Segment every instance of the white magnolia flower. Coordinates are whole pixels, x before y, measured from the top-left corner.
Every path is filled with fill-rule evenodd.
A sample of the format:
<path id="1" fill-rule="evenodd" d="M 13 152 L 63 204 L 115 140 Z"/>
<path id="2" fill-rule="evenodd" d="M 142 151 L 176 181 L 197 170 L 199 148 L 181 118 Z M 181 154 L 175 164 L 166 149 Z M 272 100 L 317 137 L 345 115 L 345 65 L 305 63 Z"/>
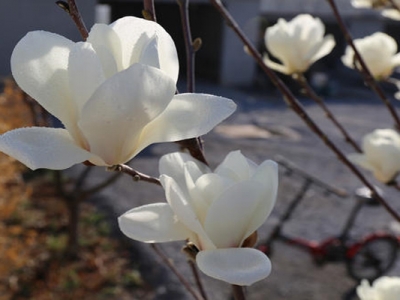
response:
<path id="1" fill-rule="evenodd" d="M 398 300 L 400 296 L 400 277 L 389 277 L 385 276 L 379 278 L 374 281 L 372 287 L 367 280 L 362 280 L 361 284 L 357 288 L 357 294 L 360 300 Z"/>
<path id="2" fill-rule="evenodd" d="M 400 53 L 397 53 L 397 42 L 390 36 L 381 32 L 377 32 L 364 38 L 354 40 L 354 44 L 362 57 L 374 78 L 379 79 L 384 79 L 388 77 L 392 74 L 394 69 L 400 65 Z M 348 68 L 354 68 L 354 50 L 349 46 L 347 46 L 345 53 L 342 57 L 342 61 Z"/>
<path id="3" fill-rule="evenodd" d="M 183 153 L 172 153 L 161 158 L 159 167 L 161 175 L 160 179 L 165 190 L 167 203 L 157 203 L 142 206 L 131 210 L 119 217 L 119 227 L 125 235 L 133 239 L 148 243 L 187 240 L 194 243 L 200 252 L 196 255 L 196 262 L 201 271 L 210 276 L 237 285 L 250 285 L 268 276 L 271 268 L 269 259 L 261 251 L 251 248 L 255 243 L 256 231 L 263 223 L 272 210 L 276 199 L 278 183 L 277 163 L 270 161 L 265 161 L 259 166 L 246 158 L 238 151 L 230 153 L 220 165 L 213 172 L 204 164 Z"/>
<path id="4" fill-rule="evenodd" d="M 303 73 L 316 61 L 330 53 L 335 45 L 334 39 L 332 35 L 328 35 L 324 37 L 325 31 L 324 23 L 318 18 L 314 18 L 310 15 L 306 14 L 302 14 L 297 16 L 288 22 L 281 17 L 275 25 L 267 28 L 265 34 L 265 41 L 268 51 L 281 62 L 281 64 L 275 63 L 266 56 L 264 58 L 265 64 L 276 71 L 286 74 Z"/>
<path id="5" fill-rule="evenodd" d="M 394 179 L 400 170 L 400 135 L 395 130 L 389 129 L 378 129 L 364 136 L 362 146 L 363 154 L 352 154 L 347 157 L 353 162 L 368 170 L 372 171 L 376 179 L 384 183 L 387 183 Z"/>
<path id="6" fill-rule="evenodd" d="M 398 9 L 399 6 L 400 8 L 400 0 L 393 0 L 393 2 L 388 0 L 352 0 L 351 2 L 354 7 L 357 8 L 372 8 L 382 10 L 382 15 L 389 18 L 396 20 L 400 20 L 400 13 Z M 397 6 L 398 7 L 393 7 L 393 3 Z"/>
<path id="7" fill-rule="evenodd" d="M 153 143 L 175 141 L 195 137 L 206 133 L 235 110 L 235 104 L 230 100 L 210 95 L 198 94 L 185 94 L 175 95 L 178 72 L 178 61 L 175 46 L 171 38 L 161 26 L 156 23 L 137 18 L 129 17 L 118 20 L 109 26 L 102 24 L 93 25 L 86 42 L 75 43 L 61 36 L 49 32 L 39 31 L 30 32 L 18 43 L 13 52 L 11 60 L 12 73 L 19 86 L 65 125 L 65 129 L 31 127 L 12 130 L 0 136 L 0 151 L 14 157 L 32 169 L 42 168 L 55 169 L 65 169 L 76 163 L 88 161 L 95 165 L 108 166 L 127 162 L 144 148 Z"/>

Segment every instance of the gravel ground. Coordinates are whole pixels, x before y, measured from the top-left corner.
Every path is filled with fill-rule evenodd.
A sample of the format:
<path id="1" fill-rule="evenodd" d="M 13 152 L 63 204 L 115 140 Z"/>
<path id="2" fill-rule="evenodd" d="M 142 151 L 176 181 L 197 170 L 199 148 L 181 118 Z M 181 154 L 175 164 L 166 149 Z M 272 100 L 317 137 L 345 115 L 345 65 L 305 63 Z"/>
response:
<path id="1" fill-rule="evenodd" d="M 331 185 L 351 192 L 361 186 L 360 182 L 341 164 L 319 139 L 315 137 L 297 116 L 283 105 L 279 98 L 266 92 L 264 95 L 223 88 L 205 84 L 198 84 L 198 92 L 212 93 L 233 99 L 238 105 L 238 111 L 220 126 L 204 137 L 207 157 L 211 165 L 218 165 L 229 151 L 239 149 L 248 157 L 259 163 L 266 159 L 273 158 L 278 154 L 294 162 L 304 170 Z M 271 276 L 247 289 L 248 299 L 259 300 L 335 300 L 342 299 L 342 295 L 354 286 L 355 282 L 347 276 L 344 264 L 330 264 L 319 267 L 313 264 L 310 256 L 302 250 L 280 242 L 276 242 L 272 258 L 273 270 Z M 338 233 L 356 200 L 350 197 L 344 199 L 333 196 L 326 196 L 319 188 L 311 188 L 307 193 L 305 199 L 295 212 L 293 219 L 285 225 L 284 232 L 291 235 L 319 241 Z M 326 102 L 355 139 L 360 141 L 363 135 L 377 128 L 390 128 L 392 124 L 389 113 L 370 91 L 342 91 Z M 110 213 L 112 223 L 116 225 L 115 217 L 131 208 L 147 203 L 164 201 L 163 191 L 158 187 L 143 182 L 133 183 L 130 178 L 124 177 L 113 186 L 102 193 L 97 202 Z M 157 292 L 157 299 L 191 299 L 170 271 L 159 265 L 159 261 L 148 245 L 131 241 L 133 259 L 141 264 L 145 279 L 152 281 Z M 272 214 L 259 231 L 260 239 L 265 238 L 294 195 L 302 185 L 302 179 L 297 176 L 285 177 L 282 171 L 278 201 Z M 368 208 L 362 210 L 355 227 L 352 231 L 352 237 L 356 239 L 376 230 L 387 229 L 392 218 L 381 208 Z M 137 170 L 157 177 L 157 160 L 162 154 L 177 150 L 176 146 L 172 144 L 154 145 L 132 161 L 131 165 Z M 343 140 L 337 131 L 326 119 L 317 106 L 306 100 L 304 104 L 308 112 L 337 144 L 347 153 L 353 152 Z M 180 251 L 182 243 L 169 243 L 160 245 L 185 277 L 192 281 L 190 269 Z M 230 299 L 230 289 L 228 285 L 203 276 L 204 283 L 210 299 Z M 397 201 L 395 191 L 382 187 L 387 198 L 396 210 L 400 212 L 400 201 Z M 99 167 L 90 181 L 94 183 L 108 175 Z M 400 274 L 400 265 L 398 263 L 389 274 Z"/>

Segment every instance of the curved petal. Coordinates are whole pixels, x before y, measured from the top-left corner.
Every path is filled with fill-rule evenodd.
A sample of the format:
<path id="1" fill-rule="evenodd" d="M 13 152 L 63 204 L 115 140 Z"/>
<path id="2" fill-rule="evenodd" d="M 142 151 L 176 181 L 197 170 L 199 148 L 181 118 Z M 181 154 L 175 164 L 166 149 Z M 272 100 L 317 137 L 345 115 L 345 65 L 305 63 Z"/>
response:
<path id="1" fill-rule="evenodd" d="M 121 231 L 128 237 L 132 239 L 148 243 L 176 241 L 187 239 L 192 233 L 185 227 L 185 225 L 178 221 L 170 206 L 166 203 L 155 203 L 152 204 L 141 206 L 128 211 L 118 218 L 118 224 Z"/>
<path id="2" fill-rule="evenodd" d="M 43 31 L 34 31 L 29 33 L 19 41 L 14 50 L 11 57 L 11 68 L 14 79 L 23 90 L 41 104 L 47 111 L 55 116 L 63 122 L 67 127 L 76 123 L 76 108 L 71 98 L 69 87 L 68 71 L 67 73 L 69 54 L 74 45 L 73 42 L 59 35 Z"/>
<path id="3" fill-rule="evenodd" d="M 122 56 L 124 68 L 126 68 L 130 65 L 137 62 L 142 63 L 141 58 L 141 54 L 149 44 L 149 39 L 151 39 L 155 36 L 157 36 L 159 61 L 160 69 L 170 76 L 176 83 L 179 72 L 179 63 L 175 45 L 170 35 L 157 23 L 139 18 L 131 17 L 125 17 L 118 20 L 110 25 L 118 35 L 120 37 L 122 45 Z"/>
<path id="4" fill-rule="evenodd" d="M 0 136 L 0 151 L 18 160 L 33 170 L 40 168 L 44 168 L 57 170 L 68 168 L 75 164 L 83 162 L 91 158 L 92 154 L 76 145 L 67 130 L 63 129 L 31 127 L 17 129 L 7 132 Z"/>
<path id="5" fill-rule="evenodd" d="M 120 39 L 114 30 L 110 26 L 103 24 L 95 24 L 91 29 L 87 38 L 87 42 L 91 43 L 98 56 L 102 63 L 103 70 L 107 77 L 110 77 L 119 71 L 123 71 L 122 62 L 122 52 L 121 43 Z"/>
<path id="6" fill-rule="evenodd" d="M 177 184 L 174 179 L 165 175 L 160 176 L 160 180 L 164 188 L 167 201 L 176 215 L 179 221 L 186 225 L 188 229 L 194 232 L 199 236 L 199 240 L 202 241 L 203 245 L 195 245 L 202 249 L 215 249 L 215 247 L 209 239 L 206 234 L 196 214 L 188 200 L 184 195 Z M 195 243 L 197 241 L 191 241 Z"/>
<path id="7" fill-rule="evenodd" d="M 244 156 L 242 154 L 240 150 L 232 151 L 228 154 L 220 165 L 216 168 L 215 173 L 232 179 L 236 181 L 244 180 L 249 179 L 253 172 L 256 166 L 254 162 L 251 161 Z"/>
<path id="8" fill-rule="evenodd" d="M 126 70 L 118 73 L 104 82 L 95 92 L 83 108 L 82 113 L 82 118 L 79 122 L 79 126 L 84 134 L 90 146 L 90 151 L 101 157 L 107 164 L 112 165 L 124 163 L 132 158 L 137 152 L 137 142 L 140 137 L 140 133 L 143 127 L 149 122 L 158 116 L 167 106 L 173 97 L 175 90 L 174 82 L 160 70 L 140 64 L 135 64 Z"/>
<path id="9" fill-rule="evenodd" d="M 217 248 L 222 248 L 239 247 L 242 241 L 247 237 L 246 234 L 254 217 L 259 217 L 257 210 L 261 201 L 269 201 L 269 199 L 265 199 L 264 188 L 261 184 L 255 181 L 242 181 L 230 187 L 224 191 L 222 195 L 211 204 L 208 210 L 204 225 L 204 230 Z M 262 216 L 264 220 L 267 216 Z"/>
<path id="10" fill-rule="evenodd" d="M 84 42 L 80 42 L 75 44 L 70 53 L 68 69 L 70 87 L 73 97 L 78 109 L 78 113 L 80 113 L 83 107 L 95 91 L 105 79 L 102 67 L 99 58 L 90 43 Z"/>
<path id="11" fill-rule="evenodd" d="M 290 74 L 290 72 L 287 66 L 280 64 L 277 63 L 271 60 L 270 60 L 268 56 L 264 55 L 264 60 L 263 58 L 265 65 L 266 65 L 270 68 L 274 70 L 283 74 L 288 75 Z"/>
<path id="12" fill-rule="evenodd" d="M 218 124 L 233 113 L 236 108 L 234 102 L 226 98 L 203 94 L 181 94 L 175 96 L 163 113 L 151 122 L 144 128 L 137 152 L 138 152 L 152 143 L 177 141 L 200 136 L 206 134 Z"/>
<path id="13" fill-rule="evenodd" d="M 271 263 L 267 256 L 262 252 L 252 248 L 228 248 L 226 249 L 221 249 L 201 251 L 196 255 L 196 261 L 198 266 L 201 271 L 209 276 L 235 285 L 246 286 L 250 285 L 267 277 L 271 271 Z"/>
<path id="14" fill-rule="evenodd" d="M 246 239 L 249 236 L 255 231 L 264 223 L 266 219 L 270 214 L 276 202 L 278 190 L 279 173 L 278 172 L 278 165 L 275 161 L 267 160 L 262 163 L 257 169 L 251 179 L 257 181 L 262 185 L 264 189 L 263 194 L 263 200 L 259 202 L 258 206 L 248 227 L 245 236 Z"/>
<path id="15" fill-rule="evenodd" d="M 159 171 L 160 175 L 164 174 L 170 177 L 174 178 L 174 180 L 180 184 L 185 182 L 184 167 L 188 162 L 194 162 L 198 167 L 200 173 L 207 173 L 211 171 L 206 165 L 199 161 L 195 159 L 190 155 L 186 153 L 178 152 L 167 154 L 161 157 L 159 161 Z"/>
<path id="16" fill-rule="evenodd" d="M 311 64 L 315 62 L 325 56 L 329 54 L 335 46 L 336 44 L 335 40 L 333 36 L 334 35 L 326 35 L 323 40 L 315 45 L 314 46 L 309 52 L 306 58 L 310 63 Z"/>

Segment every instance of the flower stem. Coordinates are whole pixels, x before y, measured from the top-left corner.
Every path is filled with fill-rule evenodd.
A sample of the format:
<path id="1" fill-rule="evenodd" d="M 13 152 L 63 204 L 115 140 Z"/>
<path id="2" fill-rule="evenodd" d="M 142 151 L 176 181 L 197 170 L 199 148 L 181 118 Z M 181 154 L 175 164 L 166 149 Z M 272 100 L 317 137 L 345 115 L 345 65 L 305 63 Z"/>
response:
<path id="1" fill-rule="evenodd" d="M 301 85 L 305 92 L 307 96 L 319 105 L 324 112 L 327 118 L 331 120 L 332 122 L 339 130 L 344 137 L 346 142 L 350 144 L 357 152 L 361 153 L 362 151 L 358 145 L 341 124 L 334 115 L 325 103 L 323 99 L 317 95 L 313 89 L 312 89 L 304 75 L 305 74 L 295 74 L 297 75 L 292 77 Z"/>
<path id="2" fill-rule="evenodd" d="M 155 11 L 154 0 L 143 0 L 144 10 L 146 14 L 147 14 L 146 19 L 153 20 L 151 21 L 157 22 L 156 15 Z"/>
<path id="3" fill-rule="evenodd" d="M 248 51 L 280 92 L 281 92 L 286 103 L 304 122 L 326 145 L 337 157 L 364 185 L 370 189 L 372 194 L 391 215 L 398 221 L 400 221 L 400 216 L 387 202 L 384 198 L 380 196 L 377 190 L 355 166 L 350 162 L 346 156 L 326 135 L 323 131 L 311 118 L 298 100 L 294 96 L 285 84 L 280 79 L 264 62 L 258 51 L 246 36 L 232 17 L 223 5 L 220 0 L 210 0 L 217 10 L 240 39 L 247 48 Z"/>
<path id="4" fill-rule="evenodd" d="M 180 281 L 191 295 L 197 300 L 204 300 L 191 286 L 189 282 L 188 282 L 176 268 L 170 260 L 160 249 L 156 244 L 150 244 L 150 245 L 153 250 L 170 269 L 178 278 Z"/>
<path id="5" fill-rule="evenodd" d="M 232 285 L 232 290 L 234 299 L 237 300 L 245 300 L 246 298 L 244 292 L 243 287 L 238 285 Z"/>
<path id="6" fill-rule="evenodd" d="M 56 4 L 69 14 L 69 15 L 72 19 L 76 25 L 84 41 L 85 40 L 86 40 L 88 36 L 88 31 L 76 4 L 75 0 L 67 0 L 67 2 L 63 1 L 57 1 Z"/>
<path id="7" fill-rule="evenodd" d="M 188 263 L 191 269 L 195 279 L 197 287 L 198 287 L 200 293 L 204 300 L 207 300 L 208 298 L 201 280 L 197 267 L 193 261 L 192 260 L 188 260 Z"/>
<path id="8" fill-rule="evenodd" d="M 184 40 L 185 44 L 186 58 L 187 88 L 187 93 L 193 93 L 195 89 L 195 51 L 193 46 L 193 42 L 190 28 L 189 13 L 189 0 L 177 0 L 180 10 L 182 25 Z"/>
<path id="9" fill-rule="evenodd" d="M 339 26 L 347 42 L 354 52 L 354 58 L 359 62 L 361 69 L 360 70 L 365 77 L 365 82 L 378 96 L 386 106 L 395 122 L 394 127 L 398 130 L 400 130 L 400 120 L 398 115 L 394 107 L 386 96 L 384 92 L 372 75 L 369 69 L 361 55 L 355 46 L 353 39 L 339 12 L 336 4 L 334 0 L 327 0 L 332 9 L 334 15 L 337 20 Z"/>
<path id="10" fill-rule="evenodd" d="M 131 168 L 130 166 L 122 164 L 120 164 L 108 168 L 108 170 L 113 171 L 121 172 L 127 174 L 133 178 L 133 180 L 138 181 L 143 181 L 155 184 L 161 186 L 161 183 L 159 179 L 145 174 L 137 171 Z"/>

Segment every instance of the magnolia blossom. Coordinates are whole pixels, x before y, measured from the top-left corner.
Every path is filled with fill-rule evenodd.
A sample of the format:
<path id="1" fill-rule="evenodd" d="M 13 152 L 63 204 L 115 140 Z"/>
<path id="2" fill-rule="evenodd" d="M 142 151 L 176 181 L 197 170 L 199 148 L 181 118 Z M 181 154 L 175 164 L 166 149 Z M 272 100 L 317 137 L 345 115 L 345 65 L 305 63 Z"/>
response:
<path id="1" fill-rule="evenodd" d="M 379 278 L 373 282 L 372 287 L 367 280 L 362 280 L 361 284 L 357 288 L 357 294 L 360 300 L 398 300 L 400 297 L 400 277 L 389 277 L 385 276 Z"/>
<path id="2" fill-rule="evenodd" d="M 392 74 L 394 69 L 400 65 L 400 53 L 397 53 L 397 44 L 395 40 L 387 34 L 381 32 L 377 32 L 362 39 L 355 39 L 354 44 L 362 57 L 374 78 L 378 79 L 384 79 L 388 77 Z M 342 56 L 342 61 L 348 68 L 354 68 L 354 50 L 349 46 L 347 46 L 344 56 Z M 357 62 L 357 68 L 359 65 Z"/>
<path id="3" fill-rule="evenodd" d="M 39 31 L 30 32 L 18 43 L 13 52 L 11 60 L 12 74 L 20 87 L 63 123 L 65 129 L 31 127 L 12 130 L 0 136 L 0 151 L 14 157 L 32 169 L 42 168 L 55 169 L 63 169 L 77 163 L 88 161 L 94 165 L 109 166 L 126 162 L 151 143 L 174 141 L 195 137 L 206 133 L 235 110 L 235 104 L 230 100 L 210 95 L 200 94 L 185 94 L 175 95 L 179 67 L 175 45 L 165 30 L 158 24 L 138 18 L 125 17 L 108 26 L 103 24 L 94 25 L 86 42 L 75 43 L 61 36 L 49 32 Z"/>
<path id="4" fill-rule="evenodd" d="M 237 285 L 250 285 L 268 276 L 271 268 L 269 259 L 262 252 L 251 247 L 255 244 L 256 236 L 256 231 L 263 223 L 272 210 L 276 199 L 278 183 L 277 163 L 267 160 L 258 166 L 253 162 L 242 155 L 239 150 L 230 153 L 220 165 L 213 172 L 204 164 L 183 153 L 174 153 L 161 157 L 159 167 L 161 175 L 160 179 L 165 190 L 167 203 L 157 203 L 142 206 L 131 210 L 119 217 L 119 227 L 125 235 L 133 239 L 149 243 L 188 240 L 196 246 L 199 252 L 196 256 L 196 262 L 200 270 L 210 276 Z"/>
<path id="5" fill-rule="evenodd" d="M 351 2 L 354 7 L 357 8 L 371 8 L 378 9 L 382 10 L 382 15 L 389 18 L 396 20 L 400 20 L 400 13 L 398 9 L 400 6 L 400 0 L 393 0 L 393 3 L 389 0 L 352 0 Z M 393 7 L 393 4 L 394 3 L 397 7 Z"/>
<path id="6" fill-rule="evenodd" d="M 265 64 L 276 71 L 286 74 L 303 73 L 316 61 L 330 53 L 335 45 L 334 39 L 332 35 L 328 35 L 324 37 L 325 29 L 324 25 L 319 18 L 314 18 L 310 15 L 306 14 L 302 14 L 297 16 L 288 22 L 283 19 L 279 19 L 276 25 L 266 28 L 265 37 L 265 41 L 268 51 L 281 62 L 281 64 L 275 63 L 266 56 L 264 58 Z"/>
<path id="7" fill-rule="evenodd" d="M 362 146 L 363 154 L 352 154 L 347 157 L 353 162 L 368 170 L 372 171 L 376 179 L 384 183 L 388 183 L 395 178 L 400 170 L 400 135 L 395 130 L 389 129 L 378 129 L 364 136 Z"/>

